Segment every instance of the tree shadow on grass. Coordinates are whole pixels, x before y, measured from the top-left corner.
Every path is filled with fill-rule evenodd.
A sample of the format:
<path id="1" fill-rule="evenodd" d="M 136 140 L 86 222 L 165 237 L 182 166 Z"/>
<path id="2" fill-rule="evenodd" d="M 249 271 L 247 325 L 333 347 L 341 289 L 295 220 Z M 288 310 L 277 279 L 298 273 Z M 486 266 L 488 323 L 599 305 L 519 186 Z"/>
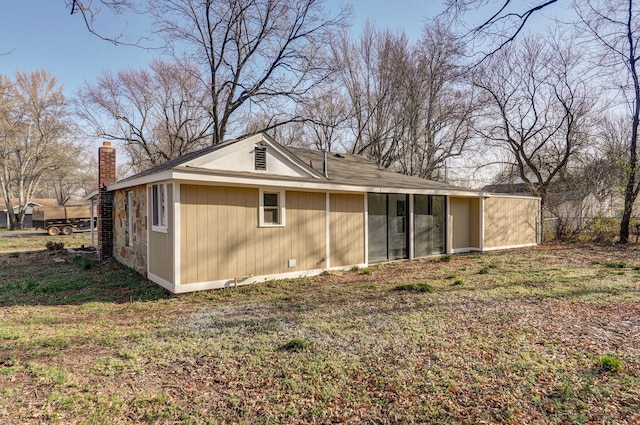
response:
<path id="1" fill-rule="evenodd" d="M 77 256 L 64 251 L 55 252 L 45 251 L 34 251 L 15 254 L 0 254 L 0 306 L 49 305 L 77 305 L 95 302 L 126 303 L 137 301 L 150 301 L 172 297 L 170 293 L 147 279 L 135 271 L 115 261 L 101 261 L 92 256 Z"/>

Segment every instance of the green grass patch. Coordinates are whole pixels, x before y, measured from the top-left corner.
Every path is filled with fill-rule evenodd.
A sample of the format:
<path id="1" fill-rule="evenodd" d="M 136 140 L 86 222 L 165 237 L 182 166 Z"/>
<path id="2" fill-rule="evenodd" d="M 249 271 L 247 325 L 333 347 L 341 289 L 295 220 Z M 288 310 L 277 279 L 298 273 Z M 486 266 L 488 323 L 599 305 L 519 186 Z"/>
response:
<path id="1" fill-rule="evenodd" d="M 54 366 L 44 366 L 34 363 L 28 363 L 26 367 L 26 371 L 36 378 L 39 382 L 45 384 L 58 385 L 62 385 L 67 381 L 69 374 L 65 369 L 60 367 Z"/>
<path id="2" fill-rule="evenodd" d="M 84 270 L 88 270 L 92 268 L 96 261 L 84 255 L 77 255 L 73 257 L 73 263 L 81 269 Z"/>
<path id="3" fill-rule="evenodd" d="M 425 282 L 419 282 L 417 283 L 412 283 L 402 284 L 396 285 L 393 289 L 397 291 L 403 291 L 424 292 L 428 292 L 430 293 L 435 291 L 435 288 Z"/>
<path id="4" fill-rule="evenodd" d="M 307 350 L 311 344 L 309 342 L 303 339 L 299 338 L 294 338 L 279 346 L 280 350 L 287 351 L 293 351 L 298 352 Z"/>
<path id="5" fill-rule="evenodd" d="M 607 268 L 626 268 L 627 264 L 624 262 L 618 262 L 620 261 L 615 262 L 607 261 L 593 260 L 592 263 L 594 265 L 601 265 Z"/>
<path id="6" fill-rule="evenodd" d="M 602 356 L 597 360 L 596 365 L 601 369 L 605 371 L 612 372 L 616 372 L 620 369 L 622 365 L 622 361 L 614 355 L 609 354 Z"/>

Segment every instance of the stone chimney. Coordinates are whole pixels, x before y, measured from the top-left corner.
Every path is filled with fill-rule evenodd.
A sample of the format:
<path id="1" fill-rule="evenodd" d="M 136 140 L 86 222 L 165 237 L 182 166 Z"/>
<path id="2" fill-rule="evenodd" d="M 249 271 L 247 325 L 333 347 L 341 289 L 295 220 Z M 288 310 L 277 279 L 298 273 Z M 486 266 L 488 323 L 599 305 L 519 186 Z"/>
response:
<path id="1" fill-rule="evenodd" d="M 98 250 L 100 259 L 108 259 L 113 256 L 114 222 L 113 204 L 114 200 L 113 192 L 107 191 L 107 186 L 114 184 L 116 181 L 116 153 L 115 148 L 111 146 L 111 142 L 105 141 L 99 149 L 98 156 L 98 182 L 99 186 L 97 216 L 98 228 Z"/>

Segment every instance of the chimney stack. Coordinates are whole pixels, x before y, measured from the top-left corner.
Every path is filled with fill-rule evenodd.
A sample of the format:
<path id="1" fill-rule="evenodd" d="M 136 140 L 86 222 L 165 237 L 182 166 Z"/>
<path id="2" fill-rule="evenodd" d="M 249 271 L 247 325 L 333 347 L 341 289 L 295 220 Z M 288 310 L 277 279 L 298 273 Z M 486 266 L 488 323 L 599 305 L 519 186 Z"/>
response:
<path id="1" fill-rule="evenodd" d="M 103 188 L 116 182 L 116 152 L 109 141 L 104 141 L 103 144 L 99 149 L 99 180 L 98 178 L 99 188 Z"/>
<path id="2" fill-rule="evenodd" d="M 107 186 L 114 184 L 116 181 L 116 153 L 115 148 L 111 146 L 111 142 L 105 141 L 99 149 L 98 156 L 98 182 L 99 186 L 97 215 L 98 233 L 98 248 L 99 256 L 102 260 L 111 258 L 113 254 L 114 224 L 114 214 L 113 210 L 114 196 L 113 192 L 107 190 Z"/>

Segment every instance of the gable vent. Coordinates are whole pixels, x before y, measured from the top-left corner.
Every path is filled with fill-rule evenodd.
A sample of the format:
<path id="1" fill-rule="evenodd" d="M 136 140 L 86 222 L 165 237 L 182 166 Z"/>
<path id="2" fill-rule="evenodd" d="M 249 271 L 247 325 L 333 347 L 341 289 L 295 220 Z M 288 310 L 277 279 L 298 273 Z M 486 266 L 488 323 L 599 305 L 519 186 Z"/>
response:
<path id="1" fill-rule="evenodd" d="M 265 170 L 267 169 L 266 158 L 266 146 L 256 146 L 255 149 L 255 169 L 258 170 Z"/>

